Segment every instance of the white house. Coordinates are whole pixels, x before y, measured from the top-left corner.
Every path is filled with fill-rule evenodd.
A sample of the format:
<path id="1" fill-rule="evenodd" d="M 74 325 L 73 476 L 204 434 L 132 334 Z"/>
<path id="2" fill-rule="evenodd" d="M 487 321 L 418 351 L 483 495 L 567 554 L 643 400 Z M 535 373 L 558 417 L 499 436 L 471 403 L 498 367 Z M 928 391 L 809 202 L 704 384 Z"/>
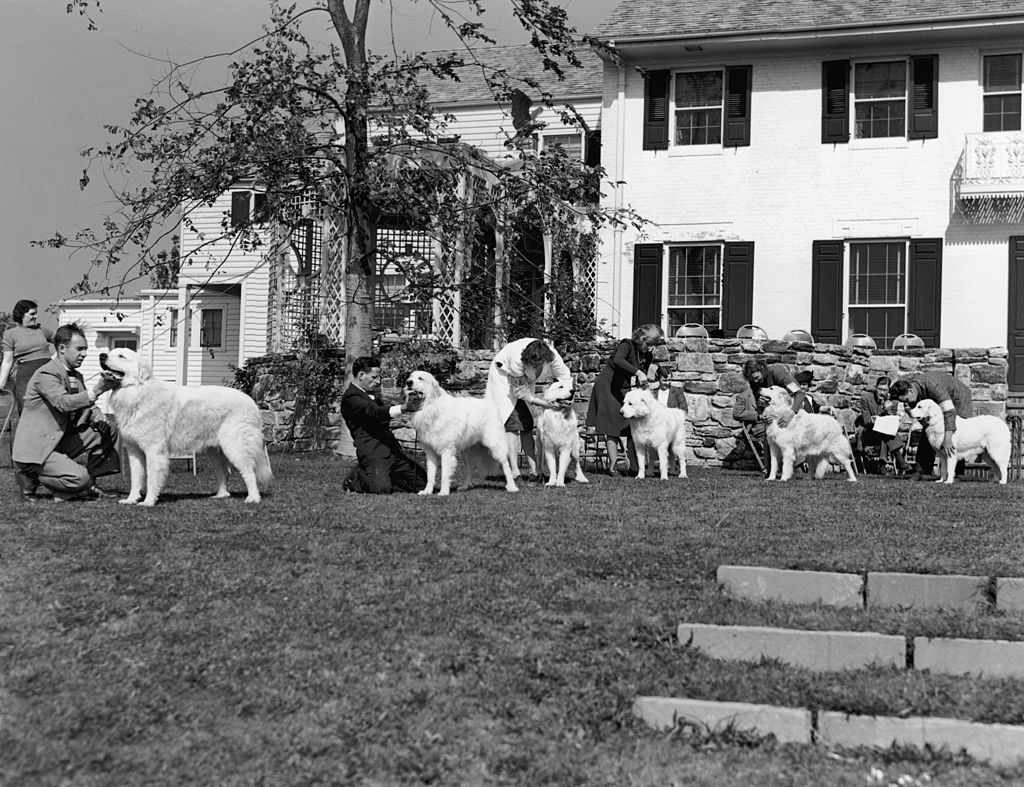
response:
<path id="1" fill-rule="evenodd" d="M 792 328 L 810 329 L 817 341 L 842 342 L 850 333 L 868 333 L 882 346 L 903 332 L 917 333 L 931 346 L 1009 346 L 1011 387 L 1024 388 L 1024 134 L 1021 124 L 1024 1 L 900 0 L 822 4 L 814 1 L 728 3 L 723 0 L 626 0 L 592 33 L 619 53 L 604 64 L 601 162 L 620 187 L 606 194 L 609 205 L 629 204 L 651 222 L 643 236 L 625 228 L 604 233 L 598 277 L 598 315 L 615 334 L 626 335 L 635 324 L 655 321 L 671 332 L 688 322 L 728 335 L 753 322 L 777 338 Z"/>

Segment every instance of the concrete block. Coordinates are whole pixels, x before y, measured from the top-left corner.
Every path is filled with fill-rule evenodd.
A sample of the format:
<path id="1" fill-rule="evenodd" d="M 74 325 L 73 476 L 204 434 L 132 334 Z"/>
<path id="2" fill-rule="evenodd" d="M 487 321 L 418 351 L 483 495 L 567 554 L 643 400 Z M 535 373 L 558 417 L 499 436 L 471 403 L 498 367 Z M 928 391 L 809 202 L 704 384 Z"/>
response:
<path id="1" fill-rule="evenodd" d="M 1024 642 L 955 638 L 934 638 L 916 637 L 914 641 L 914 668 L 919 670 L 928 669 L 934 672 L 949 674 L 978 674 L 988 676 L 1013 677 L 1024 677 Z"/>
<path id="2" fill-rule="evenodd" d="M 923 748 L 925 743 L 924 726 L 924 718 L 914 717 L 905 718 L 852 715 L 841 712 L 821 711 L 818 715 L 818 742 L 828 746 L 888 748 L 894 744 Z"/>
<path id="3" fill-rule="evenodd" d="M 1024 726 L 1000 724 L 988 724 L 943 718 L 924 718 L 924 736 L 927 743 L 933 748 L 947 748 L 955 753 L 962 749 L 974 758 L 996 766 L 1013 766 L 1024 760 Z"/>
<path id="4" fill-rule="evenodd" d="M 681 644 L 695 647 L 710 657 L 732 661 L 758 662 L 763 658 L 777 659 L 785 663 L 817 671 L 833 671 L 865 668 L 872 664 L 903 669 L 906 662 L 906 642 L 903 636 L 885 635 L 869 632 L 825 631 L 811 631 L 751 626 L 728 626 L 681 623 L 678 628 L 678 636 Z"/>
<path id="5" fill-rule="evenodd" d="M 869 572 L 867 576 L 867 606 L 872 607 L 893 607 L 946 608 L 972 610 L 980 603 L 986 603 L 982 591 L 987 579 L 983 577 L 963 575 L 932 575 L 880 572 Z"/>
<path id="6" fill-rule="evenodd" d="M 791 708 L 735 702 L 721 702 L 676 698 L 654 697 L 639 697 L 634 702 L 633 711 L 636 716 L 655 729 L 672 729 L 678 720 L 685 720 L 702 726 L 711 731 L 720 731 L 730 726 L 753 732 L 761 736 L 774 735 L 779 742 L 811 743 L 811 711 L 799 708 Z"/>
<path id="7" fill-rule="evenodd" d="M 996 609 L 1004 611 L 1024 611 L 1024 578 L 996 578 Z"/>
<path id="8" fill-rule="evenodd" d="M 859 607 L 863 605 L 863 577 L 858 574 L 787 570 L 759 567 L 722 565 L 717 569 L 717 580 L 728 594 L 736 597 L 760 601 L 771 600 L 797 604 L 807 604 L 820 603 L 828 606 L 847 607 Z"/>

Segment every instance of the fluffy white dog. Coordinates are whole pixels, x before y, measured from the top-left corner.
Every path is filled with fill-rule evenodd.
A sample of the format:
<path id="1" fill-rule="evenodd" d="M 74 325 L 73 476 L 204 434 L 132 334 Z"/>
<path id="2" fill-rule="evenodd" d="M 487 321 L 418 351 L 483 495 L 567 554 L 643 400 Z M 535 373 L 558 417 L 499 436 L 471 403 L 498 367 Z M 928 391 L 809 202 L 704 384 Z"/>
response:
<path id="1" fill-rule="evenodd" d="M 957 459 L 971 460 L 979 456 L 997 472 L 999 484 L 1006 484 L 1011 451 L 1011 434 L 1008 426 L 1003 420 L 991 415 L 980 415 L 969 418 L 956 417 L 956 428 L 953 439 Z M 941 407 L 932 399 L 925 399 L 918 402 L 910 411 L 910 416 L 920 421 L 924 428 L 924 436 L 935 450 L 939 463 L 939 475 L 938 482 L 953 483 L 955 475 L 955 462 L 949 462 L 942 448 L 945 435 L 944 417 Z"/>
<path id="2" fill-rule="evenodd" d="M 414 371 L 409 376 L 405 389 L 407 409 L 412 412 L 411 421 L 426 455 L 427 483 L 420 495 L 432 495 L 440 466 L 440 495 L 448 495 L 459 455 L 469 452 L 476 446 L 483 446 L 501 468 L 506 480 L 506 490 L 513 492 L 519 491 L 513 477 L 509 454 L 509 444 L 497 409 L 489 400 L 469 397 L 455 397 L 444 391 L 434 376 L 424 371 Z M 467 483 L 472 484 L 471 471 Z"/>
<path id="3" fill-rule="evenodd" d="M 638 467 L 638 478 L 645 478 L 647 449 L 655 450 L 658 455 L 661 480 L 667 480 L 669 469 L 669 448 L 679 461 L 679 478 L 687 478 L 685 454 L 686 435 L 685 430 L 686 414 L 682 409 L 665 407 L 648 389 L 632 389 L 626 393 L 620 412 L 630 423 L 630 429 L 636 450 Z"/>
<path id="4" fill-rule="evenodd" d="M 128 453 L 131 481 L 128 497 L 119 502 L 154 506 L 165 482 L 171 455 L 207 451 L 216 471 L 218 482 L 217 498 L 228 497 L 226 460 L 239 472 L 247 488 L 246 502 L 260 502 L 260 485 L 268 486 L 272 480 L 271 468 L 263 440 L 261 415 L 255 402 L 242 391 L 221 386 L 183 386 L 154 379 L 147 364 L 130 349 L 119 348 L 100 355 L 100 365 L 108 375 L 117 378 L 117 387 L 110 392 L 110 406 Z"/>
<path id="5" fill-rule="evenodd" d="M 580 454 L 580 442 L 577 416 L 571 405 L 576 393 L 572 385 L 561 381 L 555 381 L 546 388 L 543 395 L 547 402 L 559 404 L 558 408 L 542 410 L 536 420 L 536 424 L 547 466 L 549 478 L 547 486 L 564 487 L 566 474 L 571 459 L 576 465 L 575 480 L 581 483 L 588 483 L 579 460 Z"/>
<path id="6" fill-rule="evenodd" d="M 763 414 L 768 423 L 766 430 L 766 437 L 770 450 L 770 468 L 769 481 L 780 480 L 787 481 L 792 478 L 794 466 L 806 461 L 813 470 L 815 478 L 822 479 L 832 463 L 839 463 L 845 468 L 849 481 L 856 482 L 857 478 L 853 466 L 852 449 L 839 421 L 829 415 L 808 413 L 802 410 L 794 414 L 791 408 L 791 400 L 788 393 L 782 388 L 772 387 L 769 394 L 770 401 Z M 781 465 L 781 480 L 779 475 Z"/>

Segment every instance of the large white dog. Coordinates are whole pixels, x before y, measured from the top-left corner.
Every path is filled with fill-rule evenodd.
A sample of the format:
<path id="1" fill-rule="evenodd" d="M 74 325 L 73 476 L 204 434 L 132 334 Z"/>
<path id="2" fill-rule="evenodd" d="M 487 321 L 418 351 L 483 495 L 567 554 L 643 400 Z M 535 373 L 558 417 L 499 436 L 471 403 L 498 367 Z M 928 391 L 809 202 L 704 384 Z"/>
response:
<path id="1" fill-rule="evenodd" d="M 679 478 L 687 478 L 685 454 L 685 434 L 686 412 L 677 408 L 670 408 L 663 404 L 647 389 L 638 389 L 627 391 L 620 411 L 623 417 L 629 421 L 631 433 L 636 449 L 639 479 L 645 478 L 647 450 L 652 449 L 658 453 L 661 480 L 667 480 L 669 471 L 669 449 L 679 460 Z"/>
<path id="2" fill-rule="evenodd" d="M 856 482 L 851 445 L 840 424 L 834 417 L 824 414 L 813 414 L 802 411 L 792 413 L 790 395 L 783 388 L 773 387 L 769 390 L 770 402 L 763 413 L 767 421 L 766 436 L 771 456 L 769 481 L 779 480 L 787 481 L 792 478 L 794 466 L 806 461 L 813 470 L 815 478 L 822 479 L 832 463 L 842 464 L 850 482 Z"/>
<path id="3" fill-rule="evenodd" d="M 580 483 L 588 483 L 580 462 L 580 441 L 578 427 L 578 418 L 571 405 L 576 393 L 572 385 L 563 381 L 556 381 L 547 386 L 543 394 L 545 401 L 561 405 L 552 409 L 543 409 L 535 420 L 547 466 L 549 478 L 547 486 L 564 487 L 566 474 L 571 459 L 576 466 L 575 480 Z"/>
<path id="4" fill-rule="evenodd" d="M 979 456 L 996 471 L 999 484 L 1007 483 L 1007 473 L 1011 452 L 1011 434 L 1008 426 L 1003 420 L 991 415 L 980 415 L 969 418 L 956 417 L 956 428 L 953 439 L 957 459 L 971 460 Z M 910 416 L 922 422 L 925 437 L 934 449 L 939 462 L 939 482 L 950 484 L 954 482 L 955 472 L 955 462 L 949 463 L 942 448 L 945 435 L 944 417 L 941 407 L 932 399 L 925 399 L 918 402 L 910 411 Z"/>
<path id="5" fill-rule="evenodd" d="M 459 455 L 470 452 L 475 446 L 483 446 L 500 467 L 505 477 L 507 491 L 518 492 L 513 476 L 509 453 L 509 444 L 497 408 L 488 400 L 469 397 L 455 397 L 443 390 L 434 376 L 424 371 L 415 371 L 410 374 L 405 387 L 407 409 L 412 411 L 411 421 L 426 456 L 427 486 L 418 494 L 429 495 L 433 493 L 440 465 L 440 495 L 448 495 Z M 472 484 L 472 463 L 467 460 L 468 484 Z"/>
<path id="6" fill-rule="evenodd" d="M 131 478 L 130 494 L 121 503 L 154 506 L 165 482 L 171 455 L 207 451 L 217 473 L 218 489 L 214 497 L 228 497 L 226 460 L 239 472 L 247 488 L 246 502 L 260 502 L 260 485 L 269 486 L 273 476 L 263 440 L 261 415 L 254 401 L 242 391 L 221 386 L 183 386 L 154 379 L 147 364 L 130 349 L 119 348 L 100 355 L 100 364 L 104 371 L 118 379 L 118 385 L 110 393 L 110 406 L 120 434 L 127 448 Z"/>

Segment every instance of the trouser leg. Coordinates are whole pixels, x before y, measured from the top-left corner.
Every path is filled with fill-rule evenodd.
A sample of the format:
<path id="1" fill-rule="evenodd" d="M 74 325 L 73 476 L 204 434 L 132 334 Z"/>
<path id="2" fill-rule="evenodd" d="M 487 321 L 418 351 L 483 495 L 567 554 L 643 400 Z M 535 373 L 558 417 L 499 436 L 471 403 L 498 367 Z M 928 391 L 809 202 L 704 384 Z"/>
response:
<path id="1" fill-rule="evenodd" d="M 41 485 L 58 495 L 72 495 L 89 489 L 93 484 L 93 479 L 84 463 L 88 457 L 83 454 L 78 457 L 81 462 L 55 450 L 47 458 L 40 468 L 38 475 L 38 480 Z"/>
<path id="2" fill-rule="evenodd" d="M 390 478 L 392 486 L 395 491 L 410 492 L 419 492 L 426 486 L 426 474 L 424 468 L 402 453 L 394 457 L 390 472 Z"/>
<path id="3" fill-rule="evenodd" d="M 916 457 L 916 463 L 919 470 L 925 474 L 932 474 L 936 457 L 935 451 L 927 440 L 926 436 L 922 434 L 919 440 Z"/>

